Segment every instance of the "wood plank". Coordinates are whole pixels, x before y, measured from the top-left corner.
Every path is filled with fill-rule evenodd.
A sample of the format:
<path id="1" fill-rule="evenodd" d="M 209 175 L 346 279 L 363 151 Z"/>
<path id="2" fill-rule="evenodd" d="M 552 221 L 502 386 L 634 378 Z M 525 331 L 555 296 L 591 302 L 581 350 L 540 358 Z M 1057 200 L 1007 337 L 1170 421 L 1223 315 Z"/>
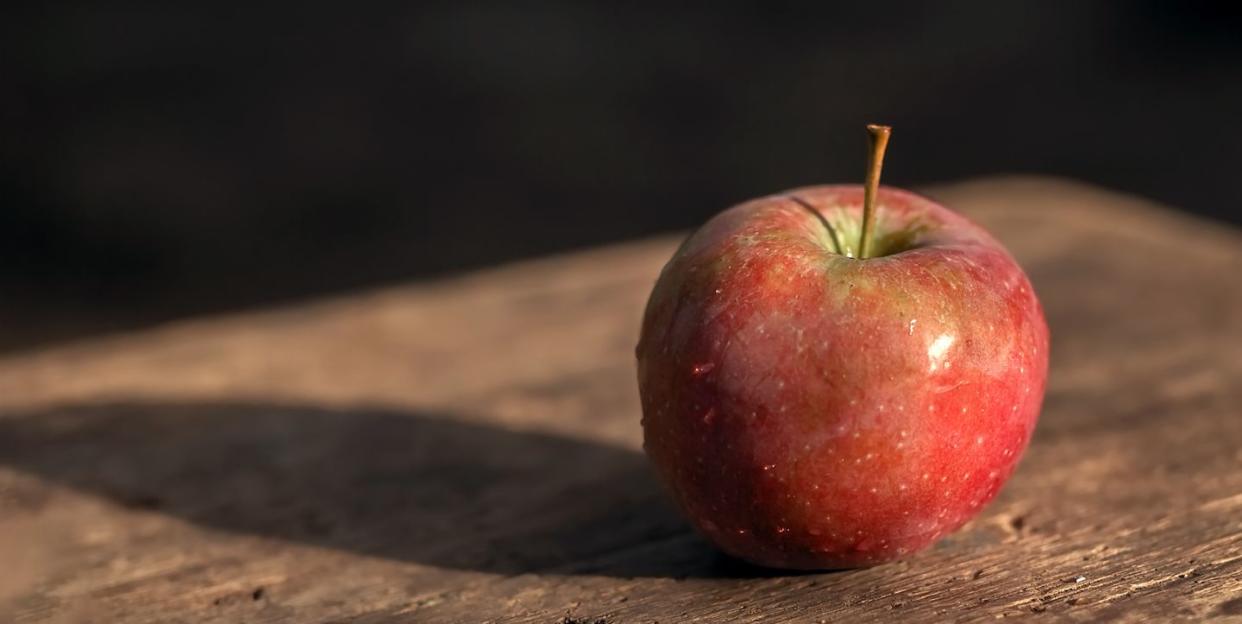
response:
<path id="1" fill-rule="evenodd" d="M 195 321 L 0 360 L 0 621 L 439 622 L 552 622 L 566 616 L 620 622 L 983 620 L 1010 616 L 1123 621 L 1242 619 L 1242 244 L 1238 232 L 1173 213 L 1136 199 L 1065 181 L 1001 177 L 930 190 L 991 229 L 1028 269 L 1046 307 L 1053 334 L 1051 384 L 1037 435 L 1015 478 L 980 518 L 930 551 L 900 563 L 850 572 L 790 575 L 755 569 L 719 556 L 672 513 L 642 458 L 632 351 L 644 298 L 679 237 L 653 239 L 281 309 Z"/>

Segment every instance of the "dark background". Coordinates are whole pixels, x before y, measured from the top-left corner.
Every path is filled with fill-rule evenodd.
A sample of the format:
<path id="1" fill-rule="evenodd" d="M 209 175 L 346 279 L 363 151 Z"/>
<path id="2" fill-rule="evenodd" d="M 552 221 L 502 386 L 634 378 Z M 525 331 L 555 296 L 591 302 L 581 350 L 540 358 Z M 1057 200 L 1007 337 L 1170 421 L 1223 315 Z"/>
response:
<path id="1" fill-rule="evenodd" d="M 812 5 L 717 2 L 699 10 L 576 3 L 409 3 L 383 8 L 328 3 L 174 4 L 57 3 L 0 15 L 0 349 L 12 350 L 184 316 L 263 304 L 456 271 L 522 257 L 686 227 L 739 200 L 801 184 L 861 179 L 866 121 L 895 125 L 884 181 L 902 187 L 1011 171 L 1062 175 L 1133 192 L 1221 222 L 1242 223 L 1235 190 L 1242 156 L 1242 20 L 1236 2 L 973 2 L 914 4 L 862 2 Z"/>

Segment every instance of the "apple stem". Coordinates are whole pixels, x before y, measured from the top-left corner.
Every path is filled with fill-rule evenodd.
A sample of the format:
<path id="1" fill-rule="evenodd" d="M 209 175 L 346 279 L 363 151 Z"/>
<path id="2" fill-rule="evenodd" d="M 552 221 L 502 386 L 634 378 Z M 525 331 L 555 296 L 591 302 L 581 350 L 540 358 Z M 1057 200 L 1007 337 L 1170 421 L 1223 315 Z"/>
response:
<path id="1" fill-rule="evenodd" d="M 869 256 L 875 216 L 875 204 L 886 148 L 891 132 L 891 127 L 877 124 L 868 124 L 866 128 L 869 134 L 869 157 L 864 190 L 863 213 L 863 219 L 859 244 L 858 259 L 864 259 Z"/>

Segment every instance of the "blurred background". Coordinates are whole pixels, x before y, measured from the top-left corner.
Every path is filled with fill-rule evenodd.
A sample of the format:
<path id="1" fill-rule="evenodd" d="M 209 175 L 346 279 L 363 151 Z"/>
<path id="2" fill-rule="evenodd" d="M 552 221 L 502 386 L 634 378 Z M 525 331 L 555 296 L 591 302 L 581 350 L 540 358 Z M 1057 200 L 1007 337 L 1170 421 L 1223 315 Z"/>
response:
<path id="1" fill-rule="evenodd" d="M 3 10 L 0 35 L 0 351 L 11 351 L 188 316 L 296 300 L 366 286 L 436 276 L 536 255 L 689 227 L 738 200 L 808 183 L 861 180 L 865 122 L 895 125 L 884 181 L 905 187 L 1013 171 L 1066 176 L 1146 196 L 1209 219 L 1242 224 L 1235 185 L 1242 156 L 1242 10 L 1235 4 L 1204 2 L 961 2 L 921 5 L 866 2 L 816 4 L 718 2 L 703 10 L 579 3 L 406 3 L 370 8 L 332 3 L 249 3 L 243 10 L 216 3 L 68 3 Z"/>

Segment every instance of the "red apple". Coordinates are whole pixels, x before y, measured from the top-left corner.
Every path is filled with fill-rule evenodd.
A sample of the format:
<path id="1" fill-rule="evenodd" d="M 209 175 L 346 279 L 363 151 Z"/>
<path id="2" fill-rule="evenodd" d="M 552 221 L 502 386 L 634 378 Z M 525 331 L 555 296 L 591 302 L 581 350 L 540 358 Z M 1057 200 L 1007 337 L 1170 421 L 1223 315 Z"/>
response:
<path id="1" fill-rule="evenodd" d="M 1032 434 L 1045 390 L 1049 335 L 1040 305 L 1025 274 L 1003 247 L 981 227 L 925 197 L 897 189 L 879 188 L 872 211 L 865 208 L 868 192 L 861 186 L 821 186 L 794 190 L 740 204 L 712 218 L 683 244 L 661 273 L 647 306 L 637 353 L 646 452 L 687 519 L 726 553 L 765 566 L 806 569 L 846 568 L 884 563 L 925 548 L 978 513 L 1010 476 Z M 871 239 L 861 236 L 866 213 L 876 215 Z M 868 182 L 877 188 L 881 143 Z"/>

